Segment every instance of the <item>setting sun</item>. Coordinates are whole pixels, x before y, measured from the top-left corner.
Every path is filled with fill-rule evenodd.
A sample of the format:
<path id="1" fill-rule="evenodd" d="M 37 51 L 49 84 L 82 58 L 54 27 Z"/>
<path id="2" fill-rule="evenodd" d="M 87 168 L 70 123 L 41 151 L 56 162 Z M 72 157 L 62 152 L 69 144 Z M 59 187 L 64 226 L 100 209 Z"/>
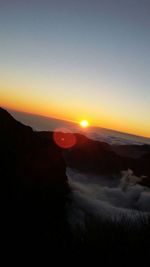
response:
<path id="1" fill-rule="evenodd" d="M 83 120 L 80 122 L 80 126 L 84 128 L 88 127 L 89 126 L 89 122 L 87 120 Z"/>

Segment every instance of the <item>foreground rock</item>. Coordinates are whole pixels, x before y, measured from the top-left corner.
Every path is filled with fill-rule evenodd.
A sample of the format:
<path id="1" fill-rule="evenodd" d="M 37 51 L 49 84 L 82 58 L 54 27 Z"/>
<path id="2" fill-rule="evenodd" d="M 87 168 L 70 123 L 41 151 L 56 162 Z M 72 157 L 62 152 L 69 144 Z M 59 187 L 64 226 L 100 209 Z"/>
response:
<path id="1" fill-rule="evenodd" d="M 34 132 L 31 128 L 22 124 L 14 119 L 8 112 L 3 109 L 0 109 L 0 166 L 1 188 L 1 195 L 3 195 L 3 208 L 4 212 L 2 218 L 4 225 L 3 231 L 5 236 L 5 240 L 8 244 L 12 244 L 14 241 L 21 245 L 27 242 L 28 246 L 47 242 L 55 247 L 60 243 L 60 247 L 64 241 L 63 235 L 65 235 L 66 222 L 65 209 L 67 194 L 69 192 L 67 181 L 65 164 L 60 151 L 53 141 L 51 133 L 49 135 L 49 139 L 46 138 L 38 132 Z"/>

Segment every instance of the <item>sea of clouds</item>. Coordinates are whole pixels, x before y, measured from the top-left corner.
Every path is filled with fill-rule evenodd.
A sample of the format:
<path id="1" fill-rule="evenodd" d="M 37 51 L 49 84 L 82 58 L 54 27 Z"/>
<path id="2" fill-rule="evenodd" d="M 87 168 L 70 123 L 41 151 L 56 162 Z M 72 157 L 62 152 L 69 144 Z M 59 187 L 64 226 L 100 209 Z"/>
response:
<path id="1" fill-rule="evenodd" d="M 93 216 L 102 220 L 108 220 L 121 221 L 123 217 L 132 222 L 137 221 L 137 219 L 142 217 L 147 218 L 150 214 L 150 191 L 149 189 L 138 184 L 136 184 L 136 176 L 129 170 L 123 172 L 120 181 L 117 177 L 99 176 L 88 174 L 84 174 L 72 169 L 67 168 L 67 175 L 69 180 L 69 184 L 71 188 L 71 204 L 68 208 L 69 220 L 71 224 L 77 224 L 84 225 L 85 219 L 88 216 Z"/>

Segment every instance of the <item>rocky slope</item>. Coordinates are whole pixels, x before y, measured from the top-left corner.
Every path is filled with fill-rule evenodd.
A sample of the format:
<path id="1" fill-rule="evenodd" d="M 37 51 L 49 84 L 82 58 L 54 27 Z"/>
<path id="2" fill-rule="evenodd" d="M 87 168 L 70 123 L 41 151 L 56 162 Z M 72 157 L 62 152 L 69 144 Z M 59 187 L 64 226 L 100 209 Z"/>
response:
<path id="1" fill-rule="evenodd" d="M 1 194 L 3 197 L 3 217 L 2 215 L 4 239 L 8 244 L 17 243 L 21 245 L 26 244 L 35 246 L 35 245 L 47 242 L 55 247 L 59 244 L 63 246 L 66 224 L 65 208 L 67 195 L 69 190 L 67 181 L 65 164 L 60 149 L 54 144 L 51 133 L 48 139 L 38 132 L 34 132 L 31 128 L 22 124 L 14 119 L 8 112 L 1 108 L 0 109 L 0 166 L 1 188 Z"/>

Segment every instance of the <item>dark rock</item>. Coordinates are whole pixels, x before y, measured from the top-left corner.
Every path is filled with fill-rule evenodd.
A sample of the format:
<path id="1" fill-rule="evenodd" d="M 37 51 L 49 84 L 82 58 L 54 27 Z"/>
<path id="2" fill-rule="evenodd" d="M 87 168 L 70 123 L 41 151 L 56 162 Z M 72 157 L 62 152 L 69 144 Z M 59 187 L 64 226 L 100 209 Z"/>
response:
<path id="1" fill-rule="evenodd" d="M 0 109 L 0 166 L 1 188 L 1 195 L 3 195 L 3 208 L 4 212 L 2 218 L 3 218 L 4 226 L 3 231 L 6 239 L 10 244 L 14 239 L 21 244 L 27 242 L 28 246 L 32 244 L 36 245 L 46 241 L 54 246 L 59 244 L 63 247 L 66 223 L 65 208 L 67 196 L 69 189 L 67 182 L 65 163 L 60 150 L 53 142 L 52 133 L 49 133 L 49 138 L 47 138 L 43 135 L 41 133 L 35 132 L 29 127 L 22 124 L 14 119 L 8 112 L 1 108 Z"/>

